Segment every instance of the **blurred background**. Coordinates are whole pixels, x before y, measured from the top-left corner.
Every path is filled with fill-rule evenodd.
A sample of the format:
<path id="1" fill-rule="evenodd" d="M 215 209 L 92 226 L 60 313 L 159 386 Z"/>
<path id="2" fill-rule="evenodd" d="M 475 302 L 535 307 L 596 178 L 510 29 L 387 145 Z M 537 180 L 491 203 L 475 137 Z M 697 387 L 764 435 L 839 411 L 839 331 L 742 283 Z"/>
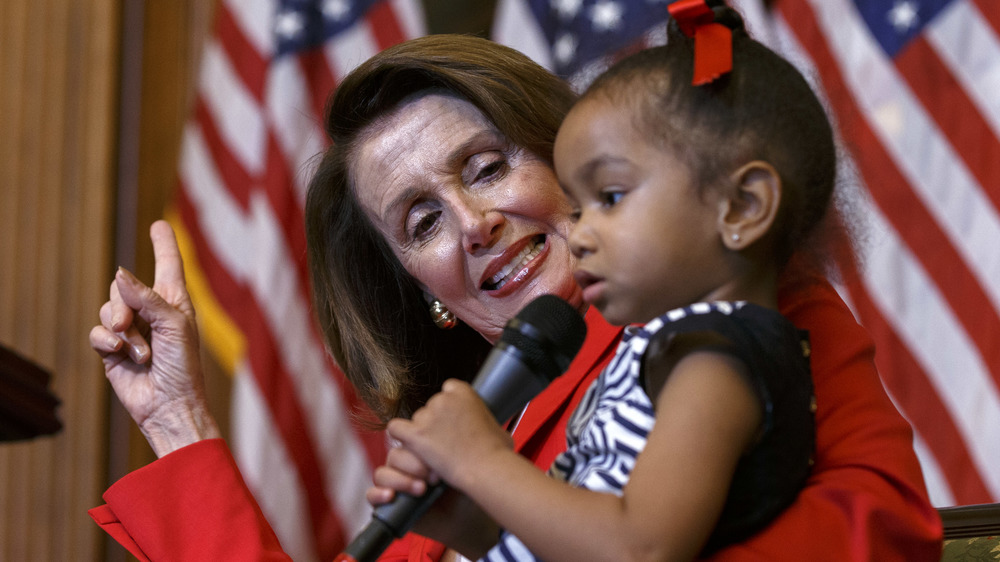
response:
<path id="1" fill-rule="evenodd" d="M 368 518 L 360 497 L 382 438 L 347 426 L 344 413 L 354 402 L 311 328 L 302 277 L 301 203 L 310 160 L 325 145 L 318 123 L 323 99 L 343 73 L 378 49 L 415 35 L 451 32 L 471 33 L 513 44 L 579 86 L 621 52 L 661 40 L 665 1 L 428 0 L 281 2 L 281 10 L 308 5 L 341 23 L 280 43 L 273 34 L 279 2 L 270 0 L 2 0 L 0 6 L 0 372 L 0 560 L 127 560 L 125 552 L 107 540 L 86 514 L 111 482 L 153 459 L 151 451 L 114 398 L 87 338 L 118 265 L 151 283 L 154 267 L 147 227 L 166 216 L 179 232 L 201 326 L 211 405 L 251 487 L 280 481 L 257 498 L 297 561 L 323 558 L 309 520 L 333 511 L 349 533 Z M 842 0 L 737 1 L 755 33 L 798 63 L 828 98 L 848 154 L 847 182 L 857 189 L 867 224 L 862 259 L 842 272 L 840 289 L 879 345 L 878 365 L 888 391 L 916 431 L 916 444 L 935 506 L 1000 502 L 1000 214 L 1000 101 L 1000 9 L 993 0 L 852 1 Z M 284 397 L 300 417 L 289 422 L 265 386 L 287 384 L 296 388 Z M 270 148 L 288 158 L 277 181 L 266 165 Z M 270 205 L 264 220 L 258 215 L 263 200 Z M 282 359 L 306 356 L 300 365 Z M 321 471 L 316 481 L 301 475 Z"/>

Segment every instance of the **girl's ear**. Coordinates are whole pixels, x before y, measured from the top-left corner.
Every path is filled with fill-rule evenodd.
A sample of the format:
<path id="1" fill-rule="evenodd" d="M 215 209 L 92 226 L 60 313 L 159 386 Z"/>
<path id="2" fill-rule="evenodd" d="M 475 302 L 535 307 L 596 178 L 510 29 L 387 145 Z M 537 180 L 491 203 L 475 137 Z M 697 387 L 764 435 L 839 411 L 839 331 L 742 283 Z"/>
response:
<path id="1" fill-rule="evenodd" d="M 782 193 L 782 186 L 780 176 L 771 164 L 756 159 L 742 166 L 730 176 L 731 186 L 725 198 L 720 201 L 719 231 L 724 245 L 731 250 L 742 250 L 764 237 L 773 225 L 779 210 Z"/>

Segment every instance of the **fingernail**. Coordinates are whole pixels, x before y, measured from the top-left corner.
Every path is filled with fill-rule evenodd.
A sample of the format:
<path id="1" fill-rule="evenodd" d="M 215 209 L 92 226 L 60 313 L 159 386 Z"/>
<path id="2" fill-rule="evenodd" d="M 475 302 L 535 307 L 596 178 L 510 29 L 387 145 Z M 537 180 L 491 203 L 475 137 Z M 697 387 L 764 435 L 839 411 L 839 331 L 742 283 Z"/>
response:
<path id="1" fill-rule="evenodd" d="M 134 360 L 135 362 L 140 363 L 144 362 L 147 356 L 148 352 L 146 348 L 138 345 L 133 345 L 132 348 Z"/>
<path id="2" fill-rule="evenodd" d="M 107 343 L 111 348 L 111 349 L 116 351 L 120 348 L 121 342 L 119 338 L 112 336 L 107 337 Z"/>
<path id="3" fill-rule="evenodd" d="M 118 272 L 125 280 L 129 282 L 133 282 L 137 280 L 137 278 L 130 271 L 120 265 L 118 268 Z"/>
<path id="4" fill-rule="evenodd" d="M 116 313 L 112 315 L 111 324 L 111 328 L 116 331 L 120 330 L 121 317 L 120 313 Z"/>

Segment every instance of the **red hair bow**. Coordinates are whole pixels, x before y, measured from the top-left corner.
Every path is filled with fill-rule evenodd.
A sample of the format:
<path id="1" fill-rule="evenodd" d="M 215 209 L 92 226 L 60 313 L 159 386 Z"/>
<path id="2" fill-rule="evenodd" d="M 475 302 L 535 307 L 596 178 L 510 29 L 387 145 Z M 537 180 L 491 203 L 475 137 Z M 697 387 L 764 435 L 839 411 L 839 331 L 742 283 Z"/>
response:
<path id="1" fill-rule="evenodd" d="M 680 0 L 668 6 L 669 13 L 677 22 L 681 30 L 686 36 L 695 38 L 693 85 L 701 85 L 709 83 L 732 70 L 732 30 L 724 25 L 716 22 L 714 13 L 704 0 Z"/>

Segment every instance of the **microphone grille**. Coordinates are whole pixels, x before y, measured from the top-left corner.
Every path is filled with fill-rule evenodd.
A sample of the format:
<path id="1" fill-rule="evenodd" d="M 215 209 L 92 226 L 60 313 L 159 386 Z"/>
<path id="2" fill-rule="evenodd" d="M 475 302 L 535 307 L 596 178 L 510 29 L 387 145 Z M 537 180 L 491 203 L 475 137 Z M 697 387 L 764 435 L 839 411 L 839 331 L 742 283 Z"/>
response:
<path id="1" fill-rule="evenodd" d="M 550 380 L 554 379 L 565 371 L 582 345 L 586 335 L 586 325 L 581 315 L 566 301 L 554 295 L 547 294 L 538 297 L 529 303 L 505 326 L 501 341 L 520 350 L 527 365 Z"/>

